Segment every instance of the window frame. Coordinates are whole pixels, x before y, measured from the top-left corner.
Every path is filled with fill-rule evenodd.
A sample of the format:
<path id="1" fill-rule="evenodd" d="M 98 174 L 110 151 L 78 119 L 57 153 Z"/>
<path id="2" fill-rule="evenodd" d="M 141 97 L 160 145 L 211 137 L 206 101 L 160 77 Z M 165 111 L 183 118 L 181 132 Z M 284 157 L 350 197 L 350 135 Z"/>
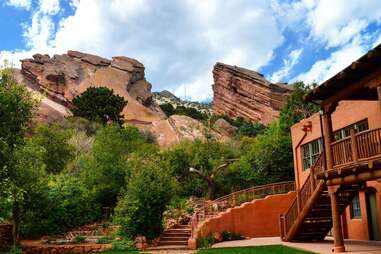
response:
<path id="1" fill-rule="evenodd" d="M 362 219 L 361 207 L 360 196 L 358 191 L 357 193 L 353 199 L 352 200 L 350 204 L 350 218 L 353 219 Z M 356 201 L 358 202 L 353 202 Z"/>
<path id="2" fill-rule="evenodd" d="M 334 141 L 338 141 L 350 136 L 350 131 L 352 128 L 355 129 L 356 133 L 362 132 L 368 130 L 369 130 L 369 125 L 368 118 L 366 118 L 359 121 L 342 128 L 338 130 L 334 131 L 333 135 L 334 139 Z"/>
<path id="3" fill-rule="evenodd" d="M 320 138 L 313 140 L 301 146 L 301 153 L 303 170 L 305 171 L 311 168 L 311 167 L 316 161 L 319 157 L 319 156 L 322 152 L 322 140 L 323 139 Z M 308 149 L 304 148 L 308 147 Z"/>

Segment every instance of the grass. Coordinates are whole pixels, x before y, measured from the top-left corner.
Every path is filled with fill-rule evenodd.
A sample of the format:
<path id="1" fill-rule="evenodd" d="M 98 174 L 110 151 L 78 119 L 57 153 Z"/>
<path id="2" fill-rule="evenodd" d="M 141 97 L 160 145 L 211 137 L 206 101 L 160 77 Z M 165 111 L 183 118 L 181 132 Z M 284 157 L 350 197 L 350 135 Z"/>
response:
<path id="1" fill-rule="evenodd" d="M 280 245 L 272 245 L 270 246 L 264 246 L 248 247 L 216 248 L 212 249 L 200 250 L 196 253 L 199 254 L 312 254 L 312 252 L 309 252 L 296 249 Z"/>
<path id="2" fill-rule="evenodd" d="M 272 245 L 271 246 L 267 246 L 245 247 L 241 247 L 221 248 L 217 248 L 201 250 L 198 251 L 197 254 L 312 254 L 314 253 L 291 248 L 280 245 Z M 110 251 L 102 253 L 106 254 L 137 254 L 140 252 L 134 251 Z"/>

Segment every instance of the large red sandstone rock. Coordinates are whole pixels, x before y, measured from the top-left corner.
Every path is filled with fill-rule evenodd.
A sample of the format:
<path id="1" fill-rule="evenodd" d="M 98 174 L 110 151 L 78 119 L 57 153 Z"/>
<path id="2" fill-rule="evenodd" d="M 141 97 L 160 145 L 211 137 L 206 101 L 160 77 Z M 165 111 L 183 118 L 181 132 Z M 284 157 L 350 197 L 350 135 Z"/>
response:
<path id="1" fill-rule="evenodd" d="M 265 124 L 270 123 L 273 119 L 278 117 L 281 109 L 285 102 L 287 97 L 292 91 L 292 87 L 282 84 L 273 84 L 266 80 L 260 73 L 240 67 L 217 63 L 214 67 L 213 73 L 214 79 L 213 92 L 214 90 L 213 110 L 216 114 L 223 115 L 227 115 L 231 117 L 242 117 L 248 120 Z"/>
<path id="2" fill-rule="evenodd" d="M 68 54 L 50 56 L 38 54 L 34 55 L 32 59 L 23 59 L 21 72 L 24 83 L 29 87 L 46 95 L 46 99 L 51 100 L 61 105 L 70 106 L 72 99 L 86 90 L 90 86 L 98 87 L 103 86 L 113 89 L 115 93 L 125 98 L 129 102 L 123 111 L 126 121 L 136 121 L 149 123 L 163 119 L 165 117 L 157 105 L 152 102 L 151 85 L 145 80 L 144 67 L 141 63 L 134 59 L 121 56 L 115 57 L 111 60 L 94 55 L 75 51 L 68 51 Z"/>

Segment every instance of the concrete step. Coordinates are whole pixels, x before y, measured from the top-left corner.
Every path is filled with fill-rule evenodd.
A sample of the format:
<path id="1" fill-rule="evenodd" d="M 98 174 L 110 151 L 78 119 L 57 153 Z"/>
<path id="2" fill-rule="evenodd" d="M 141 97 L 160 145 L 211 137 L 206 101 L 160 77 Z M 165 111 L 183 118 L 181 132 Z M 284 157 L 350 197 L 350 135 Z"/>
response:
<path id="1" fill-rule="evenodd" d="M 189 233 L 185 233 L 169 232 L 165 232 L 160 236 L 167 237 L 187 237 L 189 238 L 191 234 Z"/>
<path id="2" fill-rule="evenodd" d="M 178 237 L 174 236 L 170 237 L 166 237 L 162 236 L 161 238 L 160 236 L 160 241 L 188 241 L 189 237 Z"/>
<path id="3" fill-rule="evenodd" d="M 171 246 L 159 246 L 155 247 L 147 248 L 147 251 L 154 251 L 171 250 L 188 250 L 187 246 L 181 245 L 175 245 Z"/>

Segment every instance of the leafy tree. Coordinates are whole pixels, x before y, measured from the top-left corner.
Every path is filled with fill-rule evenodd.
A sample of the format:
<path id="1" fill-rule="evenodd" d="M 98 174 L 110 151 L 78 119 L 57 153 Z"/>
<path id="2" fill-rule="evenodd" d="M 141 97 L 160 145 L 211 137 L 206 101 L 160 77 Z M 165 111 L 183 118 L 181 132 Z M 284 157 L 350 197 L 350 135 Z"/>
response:
<path id="1" fill-rule="evenodd" d="M 171 103 L 167 103 L 159 105 L 162 110 L 168 117 L 174 114 L 175 114 L 175 109 Z"/>
<path id="2" fill-rule="evenodd" d="M 49 186 L 40 193 L 31 197 L 32 202 L 28 206 L 28 208 L 25 212 L 21 231 L 25 237 L 36 237 L 45 234 L 61 234 L 71 228 L 95 221 L 100 218 L 101 211 L 100 204 L 95 201 L 94 196 L 83 184 L 78 177 L 67 174 L 61 174 L 50 177 Z"/>
<path id="3" fill-rule="evenodd" d="M 78 163 L 79 172 L 87 187 L 95 192 L 96 198 L 103 206 L 115 206 L 121 188 L 126 184 L 125 179 L 128 167 L 127 160 L 129 153 L 135 151 L 148 141 L 146 136 L 135 127 L 129 126 L 125 128 L 121 127 L 118 125 L 112 125 L 101 128 L 95 135 L 92 149 L 89 154 L 84 154 Z"/>
<path id="4" fill-rule="evenodd" d="M 158 154 L 150 152 L 139 155 L 134 156 L 129 160 L 131 171 L 131 175 L 129 179 L 127 188 L 121 197 L 115 210 L 116 218 L 116 222 L 120 224 L 123 231 L 128 237 L 132 239 L 139 234 L 146 236 L 149 240 L 157 237 L 162 231 L 162 222 L 163 214 L 173 195 L 174 195 L 175 183 L 168 169 L 164 167 Z"/>
<path id="5" fill-rule="evenodd" d="M 174 173 L 178 176 L 180 180 L 190 180 L 189 176 L 190 172 L 204 182 L 204 185 L 198 185 L 207 190 L 207 199 L 213 199 L 215 195 L 215 187 L 216 180 L 224 171 L 230 162 L 239 156 L 229 144 L 224 144 L 212 139 L 208 139 L 204 142 L 198 140 L 191 142 L 186 142 L 178 146 L 177 149 L 173 150 L 169 161 L 175 171 Z M 185 162 L 182 161 L 184 158 Z"/>
<path id="6" fill-rule="evenodd" d="M 195 108 L 190 107 L 178 106 L 175 110 L 175 114 L 181 115 L 185 115 L 197 120 L 204 120 L 208 118 L 208 116 Z"/>
<path id="7" fill-rule="evenodd" d="M 12 218 L 14 222 L 14 239 L 16 243 L 19 238 L 20 227 L 21 223 L 25 218 L 25 214 L 31 204 L 36 200 L 32 197 L 38 196 L 46 184 L 45 165 L 43 161 L 44 149 L 38 146 L 32 142 L 28 141 L 24 146 L 20 146 L 14 151 L 13 158 L 8 175 L 9 179 L 8 184 L 9 191 L 12 204 Z"/>
<path id="8" fill-rule="evenodd" d="M 124 117 L 121 113 L 123 109 L 127 104 L 123 97 L 114 94 L 113 90 L 106 87 L 89 87 L 85 92 L 78 96 L 73 99 L 72 103 L 73 103 L 72 109 L 73 115 L 85 118 L 91 121 L 99 121 L 105 124 L 110 121 L 118 123 L 123 124 Z"/>
<path id="9" fill-rule="evenodd" d="M 293 84 L 294 91 L 291 94 L 287 99 L 285 106 L 281 110 L 279 123 L 282 130 L 286 133 L 290 133 L 290 127 L 301 120 L 310 116 L 314 113 L 319 112 L 319 106 L 310 102 L 306 102 L 303 97 L 308 94 L 316 85 L 314 84 L 310 85 L 306 85 L 302 82 L 297 82 Z"/>
<path id="10" fill-rule="evenodd" d="M 68 144 L 69 134 L 68 132 L 61 129 L 57 126 L 52 125 L 52 126 L 42 125 L 37 128 L 35 135 L 33 137 L 34 142 L 45 149 L 44 160 L 46 167 L 47 172 L 52 173 L 56 173 L 60 172 L 64 169 L 66 165 L 73 157 L 74 147 Z"/>

